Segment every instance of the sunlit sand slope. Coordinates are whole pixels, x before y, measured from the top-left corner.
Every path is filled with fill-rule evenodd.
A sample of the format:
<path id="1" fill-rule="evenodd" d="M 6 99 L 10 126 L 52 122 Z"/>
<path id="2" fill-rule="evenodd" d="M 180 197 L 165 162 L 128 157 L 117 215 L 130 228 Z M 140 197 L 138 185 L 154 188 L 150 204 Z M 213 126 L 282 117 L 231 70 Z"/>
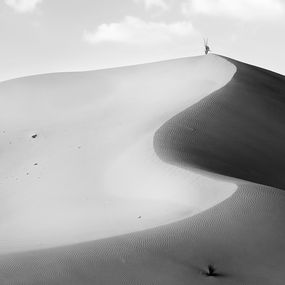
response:
<path id="1" fill-rule="evenodd" d="M 239 184 L 239 188 L 232 196 L 211 208 L 191 217 L 173 223 L 142 231 L 105 239 L 69 246 L 0 256 L 0 271 L 3 284 L 170 284 L 184 285 L 189 284 L 228 284 L 235 285 L 246 284 L 279 285 L 284 284 L 285 248 L 285 194 L 281 174 L 284 161 L 284 109 L 283 96 L 285 89 L 285 77 L 248 65 L 230 60 L 237 68 L 237 72 L 227 85 L 208 96 L 201 102 L 178 114 L 157 129 L 154 139 L 154 147 L 157 154 L 164 163 L 174 165 L 186 170 L 207 171 L 228 176 L 228 180 Z"/>
<path id="2" fill-rule="evenodd" d="M 190 173 L 184 169 L 175 167 L 160 160 L 153 149 L 153 137 L 158 128 L 174 115 L 226 84 L 232 77 L 236 70 L 234 65 L 219 57 L 218 56 L 187 58 L 136 66 L 91 72 L 52 74 L 29 77 L 9 81 L 0 84 L 0 148 L 1 152 L 0 169 L 0 254 L 66 245 L 108 237 L 143 230 L 176 221 L 191 216 L 216 204 L 230 196 L 236 189 L 235 184 L 207 178 L 198 173 Z"/>

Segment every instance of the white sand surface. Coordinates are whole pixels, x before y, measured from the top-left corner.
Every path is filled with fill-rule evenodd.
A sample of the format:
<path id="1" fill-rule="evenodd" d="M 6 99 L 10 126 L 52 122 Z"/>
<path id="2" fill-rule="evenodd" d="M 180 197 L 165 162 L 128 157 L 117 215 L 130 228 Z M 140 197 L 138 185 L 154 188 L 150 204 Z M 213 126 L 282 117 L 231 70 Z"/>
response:
<path id="1" fill-rule="evenodd" d="M 236 71 L 236 67 L 224 59 L 216 56 L 206 56 L 173 60 L 151 64 L 91 72 L 49 74 L 11 80 L 0 84 L 0 147 L 1 151 L 0 170 L 0 254 L 65 245 L 139 231 L 180 220 L 198 213 L 219 203 L 233 194 L 236 189 L 234 182 L 224 181 L 220 178 L 206 177 L 204 173 L 194 172 L 163 163 L 156 155 L 153 148 L 153 137 L 156 130 L 171 117 L 223 86 L 230 80 Z"/>
<path id="2" fill-rule="evenodd" d="M 242 285 L 283 285 L 285 278 L 284 270 L 285 234 L 285 182 L 284 178 L 285 136 L 285 77 L 276 73 L 230 59 L 208 56 L 147 65 L 95 72 L 91 82 L 113 94 L 103 112 L 97 113 L 97 120 L 87 120 L 85 116 L 94 117 L 91 88 L 84 76 L 91 73 L 63 74 L 58 81 L 58 74 L 37 77 L 38 86 L 31 84 L 36 78 L 27 78 L 1 84 L 1 94 L 26 94 L 48 94 L 51 101 L 65 105 L 47 88 L 41 88 L 45 81 L 57 83 L 59 95 L 68 86 L 69 94 L 79 93 L 88 96 L 65 107 L 61 122 L 51 111 L 61 113 L 47 101 L 41 100 L 46 108 L 29 110 L 31 100 L 23 100 L 21 108 L 3 96 L 6 108 L 2 106 L 0 122 L 10 126 L 10 134 L 1 140 L 2 157 L 7 177 L 6 185 L 14 172 L 24 181 L 26 168 L 36 159 L 47 164 L 37 165 L 43 181 L 40 187 L 23 187 L 34 185 L 32 173 L 19 190 L 0 193 L 6 200 L 1 209 L 2 229 L 5 221 L 15 232 L 4 233 L 6 248 L 0 255 L 0 285 L 170 285 Z M 140 98 L 161 96 L 161 106 L 141 104 L 143 100 L 133 100 L 134 110 L 115 101 L 116 91 L 121 90 L 121 97 L 139 94 Z M 45 242 L 49 242 L 53 248 L 39 249 L 49 244 L 39 245 L 31 241 L 39 233 L 40 224 L 46 232 Z M 108 238 L 96 239 L 94 227 L 88 227 L 95 240 L 83 241 L 88 237 L 86 225 L 97 224 L 104 235 L 110 234 Z M 66 236 L 67 229 L 75 235 L 81 233 L 82 243 L 68 244 L 72 238 Z M 146 211 L 140 216 L 141 227 L 139 231 L 133 219 L 129 224 L 130 216 L 138 214 L 137 209 Z M 80 106 L 79 102 L 86 102 L 86 108 L 75 118 L 74 113 Z M 236 72 L 230 81 L 228 68 L 236 65 Z M 8 139 L 12 134 L 21 148 L 17 149 Z M 118 215 L 110 217 L 110 223 L 106 222 L 106 209 Z M 82 152 L 75 156 L 74 144 L 80 143 Z M 47 208 L 52 208 L 59 218 L 57 223 Z M 116 113 L 122 116 L 124 125 L 112 116 Z M 195 104 L 191 106 L 210 91 L 210 85 L 215 91 Z M 37 140 L 31 142 L 30 137 L 35 132 L 39 133 Z M 125 234 L 113 236 L 117 229 L 124 229 Z M 96 130 L 102 139 L 100 144 L 92 126 L 97 126 Z M 95 190 L 87 187 L 92 183 L 100 186 Z M 227 84 L 217 80 L 222 73 Z M 88 193 L 86 202 L 81 199 L 83 193 Z M 22 194 L 21 189 L 30 192 L 30 196 Z M 88 215 L 87 200 L 90 204 L 89 212 L 97 215 Z M 35 118 L 29 118 L 33 112 L 38 112 Z M 68 223 L 68 212 L 74 219 Z M 15 162 L 21 160 L 26 161 L 20 166 Z M 34 197 L 42 204 L 32 203 Z M 138 93 L 127 93 L 134 88 Z M 65 246 L 55 247 L 64 241 Z M 154 85 L 160 80 L 164 85 Z M 218 89 L 218 82 L 225 87 Z M 106 208 L 101 201 L 108 201 Z M 237 184 L 239 188 L 231 196 Z M 65 129 L 66 139 L 61 135 Z M 25 125 L 34 125 L 26 130 Z M 7 106 L 14 106 L 17 112 Z M 125 87 L 120 89 L 122 81 Z M 34 212 L 39 214 L 36 220 Z"/>

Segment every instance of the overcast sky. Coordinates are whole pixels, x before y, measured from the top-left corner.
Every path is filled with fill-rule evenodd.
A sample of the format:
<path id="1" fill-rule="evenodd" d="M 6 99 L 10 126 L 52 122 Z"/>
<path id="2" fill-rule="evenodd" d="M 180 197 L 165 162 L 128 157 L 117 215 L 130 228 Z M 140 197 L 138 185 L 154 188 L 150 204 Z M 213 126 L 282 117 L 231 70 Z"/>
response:
<path id="1" fill-rule="evenodd" d="M 0 81 L 12 78 L 34 74 L 64 71 L 89 70 L 154 61 L 179 57 L 199 55 L 203 53 L 203 38 L 209 38 L 209 43 L 213 52 L 227 56 L 285 74 L 285 0 L 100 0 L 0 0 Z"/>

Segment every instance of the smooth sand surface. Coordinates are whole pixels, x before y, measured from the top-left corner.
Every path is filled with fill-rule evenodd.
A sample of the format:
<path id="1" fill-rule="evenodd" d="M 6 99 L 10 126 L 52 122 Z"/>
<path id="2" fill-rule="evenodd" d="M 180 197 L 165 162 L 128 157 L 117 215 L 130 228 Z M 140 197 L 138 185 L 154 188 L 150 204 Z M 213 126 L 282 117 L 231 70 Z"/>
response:
<path id="1" fill-rule="evenodd" d="M 285 189 L 284 171 L 285 167 L 285 150 L 284 146 L 285 136 L 285 117 L 284 113 L 285 97 L 284 76 L 266 70 L 228 59 L 231 62 L 237 66 L 238 70 L 234 77 L 226 87 L 221 89 L 175 116 L 160 128 L 156 134 L 155 143 L 160 156 L 170 162 L 179 162 L 225 175 L 274 187 Z M 185 130 L 190 127 L 197 129 L 195 136 L 189 136 Z"/>
<path id="2" fill-rule="evenodd" d="M 156 227 L 189 217 L 218 203 L 230 196 L 237 189 L 235 184 L 188 171 L 165 163 L 158 158 L 153 147 L 153 138 L 156 131 L 170 118 L 215 90 L 225 85 L 232 77 L 236 70 L 235 66 L 223 59 L 215 56 L 172 60 L 165 62 L 91 72 L 52 74 L 29 77 L 9 81 L 0 84 L 0 145 L 1 149 L 0 198 L 0 254 L 60 246 L 94 240 Z"/>
<path id="3" fill-rule="evenodd" d="M 205 174 L 205 170 L 214 173 L 228 176 L 229 184 L 238 183 L 239 188 L 233 195 L 216 205 L 195 215 L 176 222 L 150 229 L 118 236 L 69 246 L 4 255 L 0 256 L 0 279 L 3 284 L 146 284 L 247 284 L 282 285 L 285 279 L 284 267 L 285 233 L 284 227 L 285 217 L 285 197 L 282 174 L 284 161 L 283 146 L 285 141 L 284 120 L 284 107 L 285 81 L 283 76 L 235 61 L 226 59 L 237 67 L 237 71 L 230 82 L 201 101 L 175 116 L 157 128 L 154 138 L 154 148 L 156 153 L 163 162 L 190 172 L 195 168 L 197 173 Z M 214 74 L 225 67 L 217 64 L 225 59 L 214 56 L 199 58 L 205 62 L 215 60 Z M 206 275 L 210 266 L 214 269 L 214 276 Z M 208 70 L 208 65 L 204 65 L 206 74 Z"/>

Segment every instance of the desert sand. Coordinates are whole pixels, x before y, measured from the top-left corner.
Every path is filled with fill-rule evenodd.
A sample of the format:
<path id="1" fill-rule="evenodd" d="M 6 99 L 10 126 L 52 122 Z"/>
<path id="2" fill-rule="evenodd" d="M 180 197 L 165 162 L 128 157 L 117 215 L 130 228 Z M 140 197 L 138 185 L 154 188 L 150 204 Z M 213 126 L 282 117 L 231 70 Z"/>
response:
<path id="1" fill-rule="evenodd" d="M 0 284 L 275 284 L 284 284 L 285 197 L 282 177 L 284 144 L 284 76 L 219 56 L 210 55 L 201 57 L 180 59 L 158 63 L 85 73 L 53 74 L 12 80 L 0 84 L 2 138 L 1 142 L 2 156 L 1 206 Z M 208 275 L 209 267 L 213 268 L 213 276 Z"/>
<path id="2" fill-rule="evenodd" d="M 153 137 L 159 127 L 178 112 L 195 103 L 208 94 L 224 85 L 232 76 L 236 70 L 233 65 L 217 57 L 202 58 L 198 57 L 144 65 L 91 72 L 56 74 L 51 74 L 18 79 L 0 84 L 1 147 L 2 151 L 1 170 L 1 198 L 0 253 L 7 253 L 59 246 L 93 240 L 143 230 L 176 221 L 195 214 L 216 204 L 230 196 L 236 189 L 235 184 L 203 176 L 162 162 L 156 154 L 153 147 Z M 216 66 L 220 66 L 219 72 L 212 72 Z"/>

